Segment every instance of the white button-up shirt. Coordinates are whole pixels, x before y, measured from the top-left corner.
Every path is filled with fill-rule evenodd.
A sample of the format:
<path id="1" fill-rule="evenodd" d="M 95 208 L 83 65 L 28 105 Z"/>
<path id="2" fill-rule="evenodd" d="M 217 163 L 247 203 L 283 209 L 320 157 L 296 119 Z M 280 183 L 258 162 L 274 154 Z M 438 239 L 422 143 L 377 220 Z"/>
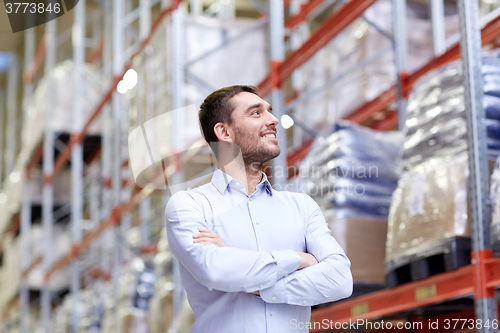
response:
<path id="1" fill-rule="evenodd" d="M 166 208 L 166 227 L 170 249 L 179 261 L 181 276 L 195 320 L 191 333 L 257 333 L 308 332 L 306 326 L 310 319 L 311 306 L 348 297 L 352 292 L 352 278 L 349 261 L 342 249 L 331 235 L 320 208 L 311 197 L 304 194 L 276 191 L 272 188 L 265 174 L 253 194 L 247 195 L 243 184 L 217 169 L 210 183 L 191 190 L 178 192 L 171 197 Z M 198 228 L 210 229 L 219 235 L 226 247 L 193 243 L 193 235 L 199 233 Z M 307 252 L 314 255 L 320 263 L 297 271 L 301 259 L 295 251 Z M 251 293 L 258 290 L 260 297 Z"/>

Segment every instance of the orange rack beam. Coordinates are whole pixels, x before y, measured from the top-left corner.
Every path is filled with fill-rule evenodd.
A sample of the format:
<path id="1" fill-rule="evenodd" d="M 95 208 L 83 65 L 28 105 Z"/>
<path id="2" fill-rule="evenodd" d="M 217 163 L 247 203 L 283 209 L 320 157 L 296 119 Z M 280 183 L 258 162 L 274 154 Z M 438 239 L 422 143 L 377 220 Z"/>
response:
<path id="1" fill-rule="evenodd" d="M 325 319 L 329 322 L 353 322 L 359 319 L 375 319 L 418 307 L 426 306 L 474 294 L 473 272 L 473 265 L 468 265 L 457 270 L 440 274 L 423 280 L 409 283 L 394 288 L 390 288 L 358 297 L 341 301 L 313 311 L 311 317 L 311 322 L 321 322 Z M 495 288 L 500 286 L 500 258 L 491 258 L 486 261 L 487 281 L 486 286 Z M 310 330 L 315 332 L 320 330 Z"/>
<path id="2" fill-rule="evenodd" d="M 317 6 L 323 2 L 323 0 L 311 0 L 306 4 L 302 3 L 301 5 L 300 12 L 296 15 L 291 17 L 286 20 L 285 25 L 286 28 L 292 28 L 298 24 L 305 21 L 307 17 Z"/>

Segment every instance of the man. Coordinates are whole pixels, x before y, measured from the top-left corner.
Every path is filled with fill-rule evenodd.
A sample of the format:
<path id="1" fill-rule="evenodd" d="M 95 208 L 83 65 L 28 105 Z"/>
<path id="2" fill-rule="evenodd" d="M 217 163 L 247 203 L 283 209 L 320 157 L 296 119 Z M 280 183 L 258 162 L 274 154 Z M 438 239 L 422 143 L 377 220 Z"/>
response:
<path id="1" fill-rule="evenodd" d="M 189 191 L 181 191 L 171 196 L 166 209 L 166 226 L 170 249 L 179 261 L 181 277 L 195 318 L 192 333 L 256 333 L 307 332 L 306 326 L 310 319 L 311 306 L 348 297 L 352 292 L 352 279 L 349 260 L 331 235 L 320 209 L 313 199 L 304 194 L 274 191 L 262 170 L 262 164 L 279 155 L 280 151 L 276 137 L 278 120 L 272 115 L 270 105 L 258 96 L 256 88 L 251 86 L 231 86 L 215 91 L 206 98 L 200 109 L 199 120 L 203 135 L 217 156 L 218 167 L 210 183 Z"/>

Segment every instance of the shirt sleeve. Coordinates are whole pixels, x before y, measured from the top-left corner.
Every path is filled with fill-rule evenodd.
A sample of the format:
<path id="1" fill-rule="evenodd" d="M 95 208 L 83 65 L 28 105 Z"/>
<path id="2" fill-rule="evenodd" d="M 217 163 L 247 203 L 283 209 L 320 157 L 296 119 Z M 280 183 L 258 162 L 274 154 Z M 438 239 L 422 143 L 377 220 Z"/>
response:
<path id="1" fill-rule="evenodd" d="M 296 270 L 300 264 L 300 257 L 294 250 L 285 250 L 266 252 L 251 251 L 232 247 L 218 247 L 214 245 L 205 245 L 198 243 L 193 243 L 193 235 L 198 233 L 199 228 L 210 229 L 206 222 L 199 203 L 187 192 L 179 192 L 170 198 L 166 208 L 166 221 L 167 237 L 171 251 L 179 261 L 193 276 L 197 281 L 208 288 L 228 292 L 245 292 L 249 293 L 264 288 L 268 288 L 272 286 L 281 278 Z"/>
<path id="2" fill-rule="evenodd" d="M 309 196 L 307 207 L 313 212 L 309 215 L 306 236 L 306 242 L 307 252 L 315 256 L 318 261 L 318 264 L 294 272 L 277 281 L 272 287 L 260 289 L 260 296 L 267 303 L 284 303 L 293 305 L 310 306 L 334 301 L 348 297 L 352 294 L 353 283 L 349 260 L 340 246 L 332 236 L 320 208 Z"/>

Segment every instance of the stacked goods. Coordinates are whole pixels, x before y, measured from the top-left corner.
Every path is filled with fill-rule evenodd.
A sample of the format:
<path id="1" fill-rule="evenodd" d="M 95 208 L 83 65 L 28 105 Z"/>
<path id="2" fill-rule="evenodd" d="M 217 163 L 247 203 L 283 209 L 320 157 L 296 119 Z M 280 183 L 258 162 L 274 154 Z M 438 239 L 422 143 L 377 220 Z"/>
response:
<path id="1" fill-rule="evenodd" d="M 141 333 L 146 333 L 148 329 L 147 314 L 150 300 L 153 295 L 154 286 L 156 278 L 152 263 L 139 257 L 135 257 L 125 269 L 125 273 L 120 278 L 119 298 L 117 306 L 118 308 L 118 329 L 108 327 L 108 332 L 115 332 L 126 333 L 130 332 Z M 113 309 L 109 308 L 104 317 L 104 321 L 112 322 Z"/>
<path id="2" fill-rule="evenodd" d="M 47 105 L 46 100 L 48 92 L 48 77 L 41 79 L 33 95 L 28 98 L 27 105 L 27 116 L 24 122 L 21 137 L 21 150 L 17 156 L 13 172 L 23 176 L 19 181 L 11 181 L 8 176 L 1 185 L 2 191 L 8 200 L 0 201 L 0 231 L 4 231 L 12 217 L 20 210 L 21 202 L 21 191 L 24 180 L 24 172 L 33 154 L 43 137 L 46 124 L 57 134 L 66 133 L 66 141 L 69 141 L 69 135 L 72 131 L 72 114 L 74 99 L 73 65 L 71 61 L 64 61 L 56 66 L 51 75 L 53 85 L 50 89 L 53 93 L 50 109 L 51 117 L 46 123 L 45 114 Z M 83 104 L 83 116 L 85 120 L 89 119 L 92 112 L 99 103 L 103 85 L 98 74 L 89 64 L 83 68 L 84 82 L 85 88 L 81 100 Z M 100 125 L 98 118 L 88 129 L 87 135 L 91 135 L 94 140 L 100 140 Z M 56 195 L 63 194 L 56 185 Z"/>
<path id="3" fill-rule="evenodd" d="M 168 247 L 168 242 L 165 229 L 163 229 L 161 233 L 159 242 L 157 247 L 158 251 L 154 259 L 156 277 L 158 277 L 155 284 L 155 291 L 150 303 L 150 306 L 148 310 L 148 326 L 151 333 L 156 333 L 167 332 L 170 327 L 173 315 L 173 293 L 174 285 L 172 281 L 173 257 Z"/>
<path id="4" fill-rule="evenodd" d="M 394 198 L 389 216 L 389 224 L 386 248 L 386 271 L 391 272 L 403 266 L 440 254 L 446 254 L 456 241 L 455 237 L 470 237 L 471 230 L 468 218 L 467 203 L 468 158 L 466 151 L 459 154 L 450 156 L 436 157 L 422 163 L 403 173 L 398 184 L 398 188 L 394 193 Z M 459 250 L 466 259 L 460 263 L 444 263 L 443 271 L 451 269 L 468 263 L 470 244 Z"/>
<path id="5" fill-rule="evenodd" d="M 492 210 L 491 233 L 491 245 L 493 252 L 494 256 L 500 256 L 500 155 L 497 159 L 494 170 L 491 176 L 491 188 L 490 195 L 491 193 Z"/>
<path id="6" fill-rule="evenodd" d="M 18 291 L 21 277 L 20 270 L 20 238 L 9 233 L 4 236 L 2 244 L 3 258 L 2 268 L 0 272 L 0 284 L 2 288 L 2 292 L 0 294 L 0 305 L 4 306 L 14 298 Z"/>
<path id="7" fill-rule="evenodd" d="M 390 0 L 378 0 L 364 12 L 363 18 L 359 18 L 340 32 L 325 47 L 320 50 L 299 69 L 294 72 L 293 88 L 305 95 L 314 96 L 299 102 L 294 114 L 310 128 L 320 128 L 326 122 L 331 123 L 344 117 L 359 107 L 375 98 L 395 84 L 394 67 L 394 58 L 392 50 L 392 40 L 380 32 L 384 31 L 389 35 L 393 34 L 392 19 L 385 19 L 392 16 L 392 5 Z M 407 71 L 412 72 L 420 68 L 433 57 L 432 42 L 432 26 L 427 6 L 422 2 L 408 1 L 407 6 L 407 13 L 406 17 L 408 46 Z M 453 4 L 445 3 L 446 11 L 445 23 L 446 36 L 452 36 L 459 31 L 458 15 L 447 15 L 457 12 Z M 329 86 L 326 90 L 320 88 L 329 82 Z M 366 21 L 376 22 L 376 27 L 369 24 Z M 361 66 L 365 59 L 373 60 Z"/>
<path id="8" fill-rule="evenodd" d="M 194 316 L 191 308 L 188 303 L 186 297 L 183 302 L 178 319 L 172 323 L 173 315 L 173 293 L 174 289 L 173 276 L 173 256 L 168 246 L 168 242 L 165 229 L 163 227 L 157 247 L 158 251 L 154 259 L 156 278 L 154 294 L 150 301 L 148 312 L 148 333 L 161 333 L 169 331 L 172 327 L 176 327 L 178 333 L 189 333 L 194 322 Z"/>
<path id="9" fill-rule="evenodd" d="M 407 111 L 406 134 L 403 158 L 407 169 L 424 162 L 437 156 L 452 156 L 467 150 L 467 129 L 465 116 L 464 93 L 461 62 L 455 62 L 443 68 L 438 72 L 431 73 L 424 77 L 416 87 L 410 98 Z M 486 122 L 488 137 L 488 146 L 490 155 L 497 157 L 500 146 L 500 59 L 492 54 L 483 57 L 483 64 L 482 69 L 485 95 L 483 103 L 486 111 Z"/>
<path id="10" fill-rule="evenodd" d="M 52 318 L 52 328 L 55 333 L 64 333 L 71 332 L 72 320 L 72 312 L 73 306 L 77 306 L 79 315 L 81 319 L 75 332 L 81 332 L 94 333 L 101 332 L 101 324 L 103 312 L 103 300 L 101 295 L 105 290 L 105 286 L 98 284 L 92 286 L 94 290 L 86 289 L 82 290 L 79 296 L 79 300 L 77 305 L 75 305 L 71 294 L 66 295 L 62 304 L 55 308 L 53 317 Z"/>
<path id="11" fill-rule="evenodd" d="M 333 235 L 345 251 L 352 264 L 351 268 L 355 282 L 381 283 L 385 280 L 383 267 L 387 226 L 387 219 L 392 193 L 396 186 L 399 173 L 399 154 L 403 136 L 399 133 L 378 132 L 353 124 L 343 123 L 335 125 L 334 132 L 326 137 L 320 137 L 314 144 L 308 156 L 300 166 L 299 178 L 301 191 L 308 193 L 316 200 L 322 209 Z M 366 252 L 371 254 L 367 260 Z"/>
<path id="12" fill-rule="evenodd" d="M 423 262 L 435 259 L 441 255 L 441 271 L 449 270 L 470 262 L 470 243 L 467 238 L 471 233 L 468 209 L 467 184 L 468 178 L 467 130 L 464 99 L 464 93 L 461 62 L 455 62 L 421 79 L 410 96 L 407 112 L 405 139 L 403 158 L 404 171 L 398 183 L 389 215 L 389 228 L 386 249 L 386 272 L 390 273 L 407 266 L 412 279 L 423 277 L 428 273 L 416 272 L 424 266 Z M 488 150 L 490 156 L 498 156 L 500 133 L 500 59 L 493 54 L 483 56 L 484 104 L 487 116 Z"/>
<path id="13" fill-rule="evenodd" d="M 64 333 L 71 332 L 72 318 L 72 309 L 77 306 L 80 318 L 79 325 L 76 332 L 103 333 L 113 332 L 124 333 L 132 332 L 137 333 L 153 332 L 148 328 L 148 310 L 153 296 L 156 277 L 152 263 L 137 256 L 127 266 L 122 268 L 118 282 L 118 302 L 115 304 L 113 293 L 114 288 L 111 282 L 95 280 L 90 283 L 82 291 L 75 306 L 71 293 L 66 295 L 62 304 L 55 309 L 52 323 L 55 333 Z M 117 312 L 118 322 L 114 319 Z"/>

